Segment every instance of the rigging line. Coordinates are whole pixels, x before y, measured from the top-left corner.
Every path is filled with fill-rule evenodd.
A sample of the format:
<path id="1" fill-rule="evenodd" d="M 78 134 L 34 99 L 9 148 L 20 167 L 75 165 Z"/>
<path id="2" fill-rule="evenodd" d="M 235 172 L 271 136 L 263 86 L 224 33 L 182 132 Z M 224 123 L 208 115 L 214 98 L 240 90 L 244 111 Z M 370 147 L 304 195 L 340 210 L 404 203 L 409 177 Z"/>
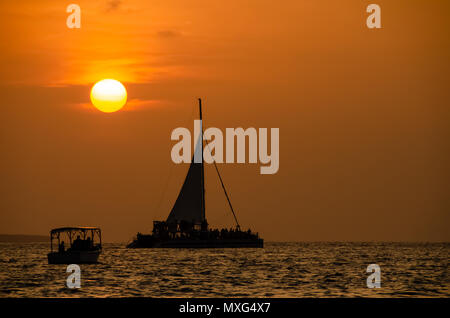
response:
<path id="1" fill-rule="evenodd" d="M 161 196 L 159 201 L 155 207 L 155 210 L 159 216 L 160 214 L 161 206 L 167 192 L 168 186 L 173 173 L 174 167 L 174 165 L 171 165 L 169 169 L 169 174 L 167 178 L 164 186 L 162 189 L 162 191 Z"/>
<path id="2" fill-rule="evenodd" d="M 233 208 L 229 197 L 224 184 L 222 178 L 220 174 L 215 160 L 213 162 L 217 173 L 222 187 L 223 189 L 229 205 L 235 221 L 237 229 L 240 229 L 240 226 Z M 208 143 L 205 138 L 205 143 L 208 148 L 208 149 L 211 154 L 211 150 L 209 147 L 209 143 Z M 203 133 L 204 135 L 204 132 Z"/>

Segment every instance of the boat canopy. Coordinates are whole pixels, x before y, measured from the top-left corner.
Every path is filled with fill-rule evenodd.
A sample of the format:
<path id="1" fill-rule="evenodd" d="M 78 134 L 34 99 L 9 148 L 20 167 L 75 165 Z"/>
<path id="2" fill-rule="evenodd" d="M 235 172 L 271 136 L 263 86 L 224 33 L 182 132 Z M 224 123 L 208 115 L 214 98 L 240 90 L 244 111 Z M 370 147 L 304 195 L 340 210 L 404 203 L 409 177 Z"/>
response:
<path id="1" fill-rule="evenodd" d="M 51 251 L 53 251 L 53 240 L 57 240 L 59 246 L 61 249 L 61 241 L 64 242 L 63 239 L 65 238 L 67 239 L 71 248 L 74 244 L 82 245 L 84 241 L 85 242 L 95 242 L 95 236 L 97 236 L 98 242 L 94 247 L 101 249 L 102 240 L 101 235 L 101 229 L 97 227 L 62 227 L 60 228 L 51 229 L 50 233 Z"/>
<path id="2" fill-rule="evenodd" d="M 64 232 L 79 231 L 88 231 L 95 230 L 93 231 L 100 230 L 100 228 L 96 227 L 64 227 L 60 228 L 52 229 L 50 233 L 52 234 Z"/>

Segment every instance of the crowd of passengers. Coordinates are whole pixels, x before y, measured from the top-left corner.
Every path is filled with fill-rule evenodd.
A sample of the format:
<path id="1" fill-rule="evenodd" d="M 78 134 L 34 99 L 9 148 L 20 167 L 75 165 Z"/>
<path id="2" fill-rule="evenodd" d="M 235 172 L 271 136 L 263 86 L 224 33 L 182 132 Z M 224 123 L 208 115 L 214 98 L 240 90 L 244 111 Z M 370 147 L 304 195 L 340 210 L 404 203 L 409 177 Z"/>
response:
<path id="1" fill-rule="evenodd" d="M 258 239 L 258 233 L 254 233 L 249 229 L 246 231 L 241 231 L 239 227 L 227 229 L 208 229 L 208 224 L 204 221 L 198 228 L 194 222 L 181 221 L 180 223 L 176 223 L 158 222 L 154 224 L 153 235 L 159 237 L 177 239 L 215 239 L 219 240 L 224 239 Z"/>
<path id="2" fill-rule="evenodd" d="M 87 239 L 83 239 L 78 235 L 76 239 L 72 242 L 72 245 L 66 250 L 69 251 L 82 251 L 91 250 L 95 248 L 92 240 L 89 236 Z M 60 253 L 61 252 L 65 252 L 65 244 L 63 240 L 59 245 L 58 249 Z"/>

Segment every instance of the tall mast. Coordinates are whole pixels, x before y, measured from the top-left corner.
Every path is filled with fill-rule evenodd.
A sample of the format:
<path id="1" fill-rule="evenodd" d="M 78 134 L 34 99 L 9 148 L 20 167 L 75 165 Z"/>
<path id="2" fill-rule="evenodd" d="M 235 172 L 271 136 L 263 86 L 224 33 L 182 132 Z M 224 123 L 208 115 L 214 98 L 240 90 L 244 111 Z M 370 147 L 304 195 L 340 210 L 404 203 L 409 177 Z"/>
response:
<path id="1" fill-rule="evenodd" d="M 220 174 L 215 160 L 213 162 L 223 190 L 227 200 L 232 213 L 235 221 L 236 223 L 236 227 L 239 231 L 240 230 L 240 226 L 234 210 L 232 206 L 231 201 L 229 197 L 224 184 L 222 178 Z M 211 153 L 211 150 L 207 141 L 205 141 L 206 145 L 207 146 L 210 153 Z M 201 107 L 200 109 L 200 118 L 201 116 Z M 202 151 L 203 149 L 203 141 L 202 143 Z M 203 131 L 202 129 L 202 133 L 203 135 Z"/>
<path id="2" fill-rule="evenodd" d="M 200 134 L 201 142 L 201 177 L 202 197 L 202 220 L 204 221 L 206 220 L 205 211 L 205 188 L 204 183 L 205 185 L 204 178 L 204 168 L 203 147 L 203 132 L 202 111 L 202 103 L 201 98 L 198 99 L 199 103 L 199 112 L 201 124 Z"/>

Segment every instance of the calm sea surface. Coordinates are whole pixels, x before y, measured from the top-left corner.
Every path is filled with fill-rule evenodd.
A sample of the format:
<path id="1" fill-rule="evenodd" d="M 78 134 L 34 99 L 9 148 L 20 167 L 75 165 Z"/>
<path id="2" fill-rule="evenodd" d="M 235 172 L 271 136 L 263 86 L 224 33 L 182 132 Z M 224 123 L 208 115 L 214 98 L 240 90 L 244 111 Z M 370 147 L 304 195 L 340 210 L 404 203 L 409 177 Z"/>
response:
<path id="1" fill-rule="evenodd" d="M 126 249 L 123 244 L 105 244 L 99 265 L 81 265 L 81 289 L 69 290 L 65 284 L 67 276 L 66 265 L 48 265 L 46 255 L 50 247 L 45 243 L 0 243 L 0 297 L 127 297 L 140 296 L 163 297 L 353 297 L 450 297 L 450 281 L 448 269 L 450 250 L 450 243 L 431 244 L 423 243 L 266 243 L 265 249 L 207 249 L 197 250 L 175 249 Z M 371 262 L 381 266 L 381 289 L 366 288 L 366 268 Z"/>

